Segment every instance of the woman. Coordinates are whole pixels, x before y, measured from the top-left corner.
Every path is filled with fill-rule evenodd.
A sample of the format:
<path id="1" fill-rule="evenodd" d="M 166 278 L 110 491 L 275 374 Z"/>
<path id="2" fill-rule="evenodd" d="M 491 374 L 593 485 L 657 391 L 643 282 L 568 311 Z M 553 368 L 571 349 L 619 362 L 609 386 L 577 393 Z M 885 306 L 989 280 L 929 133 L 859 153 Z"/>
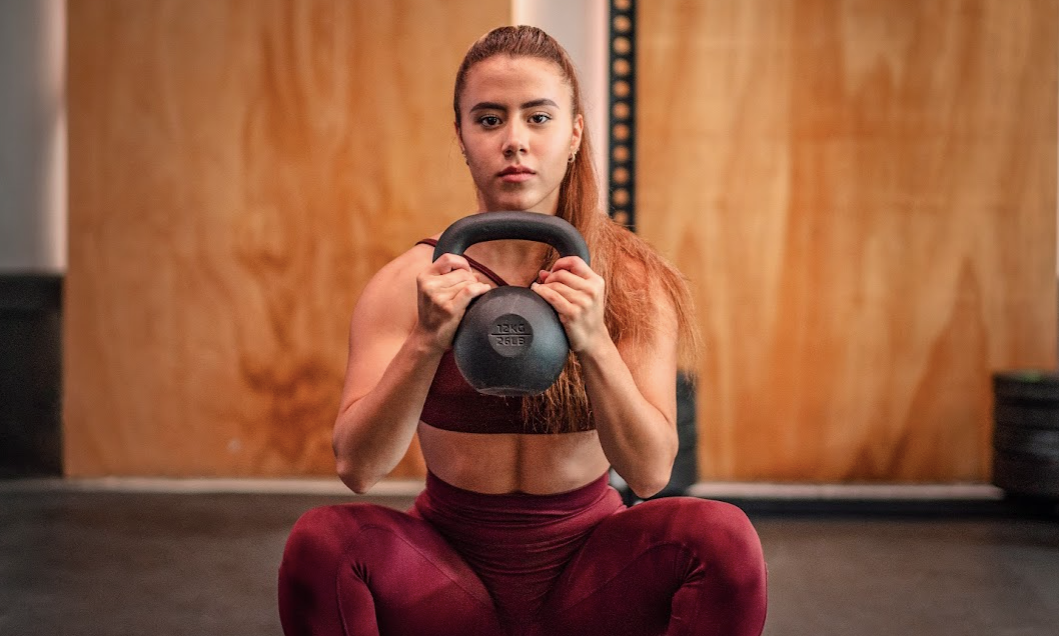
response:
<path id="1" fill-rule="evenodd" d="M 455 131 L 476 188 L 479 212 L 523 210 L 564 217 L 584 234 L 592 254 L 592 268 L 577 256 L 559 258 L 544 244 L 522 241 L 475 243 L 464 256 L 445 255 L 434 262 L 429 238 L 389 263 L 367 285 L 352 317 L 348 371 L 333 440 L 339 475 L 352 490 L 362 494 L 398 464 L 417 431 L 428 470 L 427 487 L 408 514 L 366 503 L 319 508 L 306 513 L 290 534 L 280 574 L 280 614 L 286 634 L 478 635 L 483 634 L 761 634 L 765 612 L 765 567 L 758 538 L 744 514 L 732 505 L 689 498 L 659 499 L 626 509 L 606 478 L 611 466 L 639 497 L 648 498 L 667 485 L 677 449 L 675 387 L 679 333 L 690 342 L 689 295 L 680 276 L 637 237 L 612 222 L 600 208 L 577 79 L 568 55 L 550 36 L 533 27 L 504 27 L 488 33 L 472 46 L 458 71 L 454 97 Z M 449 351 L 456 328 L 470 300 L 504 283 L 528 285 L 557 310 L 571 345 L 570 361 L 556 385 L 539 398 L 501 398 L 476 394 L 459 376 Z"/>

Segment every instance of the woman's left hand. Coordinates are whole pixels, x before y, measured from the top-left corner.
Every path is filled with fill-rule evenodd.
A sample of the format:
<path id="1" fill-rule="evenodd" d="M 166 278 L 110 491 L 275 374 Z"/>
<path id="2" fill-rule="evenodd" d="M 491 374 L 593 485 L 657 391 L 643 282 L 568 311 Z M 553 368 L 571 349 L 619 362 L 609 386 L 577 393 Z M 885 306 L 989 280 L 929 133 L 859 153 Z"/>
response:
<path id="1" fill-rule="evenodd" d="M 531 288 L 555 309 L 565 329 L 572 351 L 579 354 L 611 341 L 604 322 L 605 286 L 603 278 L 594 271 L 579 256 L 566 256 L 557 260 L 550 272 L 542 270 Z"/>

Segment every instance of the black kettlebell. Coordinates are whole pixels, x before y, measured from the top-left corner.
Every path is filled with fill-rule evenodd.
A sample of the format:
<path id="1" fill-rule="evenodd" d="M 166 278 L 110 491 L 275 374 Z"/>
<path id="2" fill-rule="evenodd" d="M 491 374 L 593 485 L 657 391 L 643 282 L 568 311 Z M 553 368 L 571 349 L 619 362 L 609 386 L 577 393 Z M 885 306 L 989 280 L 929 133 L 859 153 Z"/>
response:
<path id="1" fill-rule="evenodd" d="M 561 373 L 569 353 L 569 343 L 557 313 L 546 301 L 530 289 L 517 286 L 507 286 L 490 290 L 472 301 L 455 333 L 453 347 L 456 365 L 469 384 L 481 393 L 500 396 L 527 396 L 542 393 L 552 385 Z M 506 211 L 481 213 L 460 219 L 447 228 L 440 236 L 433 255 L 434 261 L 447 252 L 461 256 L 467 248 L 475 243 L 505 239 L 533 240 L 551 245 L 562 256 L 576 255 L 589 262 L 588 247 L 580 233 L 569 223 L 557 217 L 533 212 Z"/>

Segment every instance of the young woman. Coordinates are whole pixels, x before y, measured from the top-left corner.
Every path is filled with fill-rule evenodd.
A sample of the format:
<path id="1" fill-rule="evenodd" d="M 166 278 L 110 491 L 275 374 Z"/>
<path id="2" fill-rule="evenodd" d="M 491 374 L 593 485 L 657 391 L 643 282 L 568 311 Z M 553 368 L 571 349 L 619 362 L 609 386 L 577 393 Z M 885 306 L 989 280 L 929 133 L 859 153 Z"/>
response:
<path id="1" fill-rule="evenodd" d="M 479 212 L 521 210 L 562 217 L 584 234 L 592 255 L 592 267 L 576 256 L 558 258 L 547 245 L 522 240 L 476 243 L 462 256 L 446 255 L 433 262 L 429 238 L 386 265 L 367 285 L 352 317 L 348 371 L 333 438 L 339 475 L 352 490 L 362 494 L 398 464 L 417 431 L 428 470 L 426 488 L 409 513 L 364 503 L 309 510 L 291 531 L 280 572 L 280 614 L 286 635 L 404 635 L 583 634 L 757 635 L 762 631 L 766 605 L 765 565 L 757 535 L 741 510 L 727 504 L 690 498 L 657 499 L 626 509 L 606 478 L 612 466 L 638 496 L 647 498 L 667 485 L 677 449 L 675 387 L 680 341 L 691 342 L 689 295 L 679 274 L 636 236 L 611 221 L 600 206 L 577 78 L 566 52 L 549 35 L 533 27 L 505 27 L 489 32 L 471 47 L 458 71 L 454 95 L 455 131 L 476 188 Z M 502 284 L 528 285 L 557 310 L 571 345 L 571 358 L 558 382 L 541 397 L 499 398 L 475 393 L 456 370 L 450 348 L 457 325 L 472 298 Z"/>

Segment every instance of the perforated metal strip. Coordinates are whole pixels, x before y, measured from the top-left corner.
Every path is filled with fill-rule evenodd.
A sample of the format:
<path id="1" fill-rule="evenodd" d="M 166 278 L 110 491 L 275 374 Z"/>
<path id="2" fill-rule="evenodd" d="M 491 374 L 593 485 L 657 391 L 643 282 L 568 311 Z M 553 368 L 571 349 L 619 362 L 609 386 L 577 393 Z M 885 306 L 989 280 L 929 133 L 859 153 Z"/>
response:
<path id="1" fill-rule="evenodd" d="M 636 24 L 636 0 L 610 0 L 609 55 L 610 62 L 608 155 L 609 159 L 608 192 L 608 208 L 614 219 L 634 230 L 636 226 L 635 203 L 635 176 L 636 66 L 635 62 Z"/>

